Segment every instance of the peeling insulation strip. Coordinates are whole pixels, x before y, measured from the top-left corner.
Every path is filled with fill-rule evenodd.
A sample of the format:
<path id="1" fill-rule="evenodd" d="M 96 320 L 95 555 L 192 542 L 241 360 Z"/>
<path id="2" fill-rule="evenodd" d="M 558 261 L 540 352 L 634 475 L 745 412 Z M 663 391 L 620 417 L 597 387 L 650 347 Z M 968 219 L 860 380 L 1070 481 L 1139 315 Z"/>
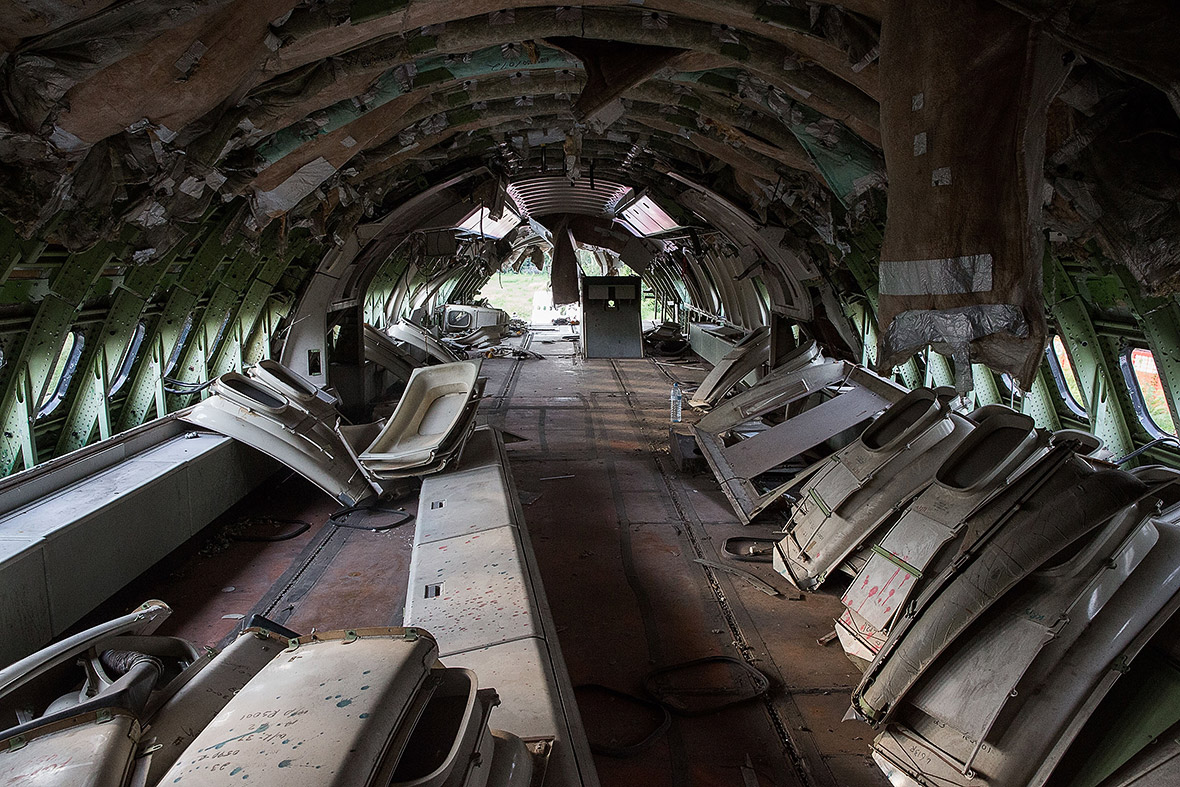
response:
<path id="1" fill-rule="evenodd" d="M 935 0 L 888 4 L 882 29 L 881 58 L 883 146 L 889 174 L 888 215 L 880 259 L 894 261 L 955 260 L 960 272 L 933 269 L 910 276 L 883 264 L 878 368 L 891 369 L 931 341 L 943 341 L 952 348 L 959 373 L 966 374 L 973 360 L 1012 375 L 1028 387 L 1042 359 L 1046 333 L 1042 292 L 1042 190 L 1048 106 L 1069 70 L 1060 45 L 1044 37 L 1031 20 L 987 0 L 948 4 Z M 980 250 L 987 250 L 991 280 L 986 290 L 976 278 Z"/>
<path id="2" fill-rule="evenodd" d="M 360 105 L 350 99 L 339 102 L 325 109 L 325 121 L 315 132 L 320 135 L 329 133 L 356 120 L 416 88 L 441 82 L 478 78 L 505 71 L 503 57 L 499 46 L 483 49 L 458 58 L 445 55 L 434 55 L 399 65 L 377 80 L 366 94 L 364 103 Z M 258 148 L 267 162 L 273 162 L 296 150 L 308 140 L 305 124 L 300 122 L 279 130 Z M 564 64 L 571 71 L 578 68 L 578 64 L 570 63 L 567 56 L 553 48 L 538 48 L 538 61 L 532 62 L 526 58 L 510 64 L 512 76 L 526 74 L 529 69 L 551 69 Z"/>
<path id="3" fill-rule="evenodd" d="M 579 269 L 574 238 L 568 229 L 568 217 L 554 232 L 555 247 L 552 258 L 551 281 L 554 307 L 579 301 Z"/>
<path id="4" fill-rule="evenodd" d="M 263 192 L 255 192 L 252 202 L 255 216 L 259 218 L 265 217 L 274 218 L 289 210 L 310 194 L 322 183 L 336 173 L 336 168 L 329 162 L 321 157 L 300 168 L 296 173 L 272 190 Z"/>

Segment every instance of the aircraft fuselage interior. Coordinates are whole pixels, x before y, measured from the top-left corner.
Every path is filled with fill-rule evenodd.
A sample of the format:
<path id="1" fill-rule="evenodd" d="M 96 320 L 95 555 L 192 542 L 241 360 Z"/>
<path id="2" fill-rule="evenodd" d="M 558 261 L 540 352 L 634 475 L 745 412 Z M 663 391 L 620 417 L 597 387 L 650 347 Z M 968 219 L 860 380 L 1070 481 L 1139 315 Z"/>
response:
<path id="1" fill-rule="evenodd" d="M 599 0 L 589 5 L 389 0 L 0 0 L 0 786 L 415 787 L 1175 787 L 1180 779 L 1180 9 L 1172 0 Z"/>

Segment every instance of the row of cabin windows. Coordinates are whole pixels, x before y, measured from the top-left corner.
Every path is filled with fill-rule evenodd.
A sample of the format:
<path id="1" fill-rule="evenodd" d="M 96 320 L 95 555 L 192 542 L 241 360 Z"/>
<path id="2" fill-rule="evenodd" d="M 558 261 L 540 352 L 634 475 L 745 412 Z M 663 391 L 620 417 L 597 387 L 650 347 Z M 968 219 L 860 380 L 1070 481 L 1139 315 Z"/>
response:
<path id="1" fill-rule="evenodd" d="M 1177 432 L 1164 389 L 1164 382 L 1158 370 L 1152 350 L 1141 347 L 1130 346 L 1123 351 L 1119 358 L 1120 368 L 1139 422 L 1154 437 L 1175 436 Z M 1061 337 L 1055 334 L 1047 351 L 1048 362 L 1059 394 L 1069 410 L 1081 418 L 1088 418 L 1079 377 Z"/>
<path id="2" fill-rule="evenodd" d="M 1142 347 L 1131 346 L 1125 349 L 1119 359 L 1121 369 L 1137 418 L 1147 432 L 1154 437 L 1177 436 L 1177 430 L 1164 390 L 1164 382 L 1158 370 L 1152 351 Z M 1060 336 L 1054 335 L 1046 354 L 1058 394 L 1068 409 L 1077 417 L 1084 420 L 1089 419 L 1078 373 Z M 1000 393 L 1009 404 L 1017 408 L 1022 394 L 1009 374 L 1001 373 L 996 379 Z M 914 355 L 920 373 L 924 375 L 925 365 L 923 354 Z"/>
<path id="3" fill-rule="evenodd" d="M 1175 436 L 1177 432 L 1153 353 L 1143 347 L 1128 347 L 1120 357 L 1120 367 L 1140 423 L 1154 437 Z M 55 411 L 63 400 L 80 361 L 85 342 L 84 333 L 75 329 L 67 335 L 38 402 L 37 419 L 46 417 Z M 1079 377 L 1062 339 L 1055 334 L 1046 353 L 1058 393 L 1070 411 L 1080 418 L 1088 418 Z M 123 353 L 110 387 L 109 396 L 115 396 L 128 380 L 146 334 L 146 326 L 141 321 L 136 327 Z M 165 366 L 164 377 L 174 370 L 192 327 L 192 318 L 190 314 L 181 329 L 177 342 Z M 1014 386 L 1007 374 L 1001 378 L 1014 396 Z"/>
<path id="4" fill-rule="evenodd" d="M 76 374 L 85 344 L 85 336 L 82 331 L 75 329 L 67 334 L 38 400 L 36 419 L 42 419 L 55 412 L 64 400 L 70 384 Z M 146 325 L 140 321 L 136 326 L 122 354 L 111 382 L 108 397 L 114 397 L 128 381 L 146 335 Z"/>

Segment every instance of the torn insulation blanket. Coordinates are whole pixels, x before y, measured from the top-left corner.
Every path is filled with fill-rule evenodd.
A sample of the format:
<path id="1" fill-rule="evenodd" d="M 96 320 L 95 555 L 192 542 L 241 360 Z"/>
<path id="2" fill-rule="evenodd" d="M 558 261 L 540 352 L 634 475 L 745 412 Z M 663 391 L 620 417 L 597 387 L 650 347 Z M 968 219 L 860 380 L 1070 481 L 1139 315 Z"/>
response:
<path id="1" fill-rule="evenodd" d="M 120 59 L 130 56 L 160 36 L 231 4 L 234 0 L 193 0 L 180 4 L 167 0 L 140 0 L 136 2 L 106 3 L 67 3 L 23 2 L 5 8 L 3 37 L 12 34 L 19 38 L 38 35 L 26 41 L 0 69 L 8 106 L 28 130 L 38 130 L 69 90 Z M 59 24 L 58 29 L 38 30 L 41 25 L 53 27 L 54 18 Z M 195 62 L 201 55 L 192 53 L 188 56 Z M 195 42 L 190 39 L 185 46 L 190 49 Z"/>
<path id="2" fill-rule="evenodd" d="M 554 306 L 579 302 L 579 268 L 574 237 L 568 228 L 568 218 L 560 222 L 553 234 L 555 246 L 552 259 L 551 284 Z"/>
<path id="3" fill-rule="evenodd" d="M 888 213 L 880 266 L 880 318 L 882 326 L 879 368 L 890 369 L 929 343 L 954 357 L 960 391 L 971 388 L 970 362 L 980 362 L 1030 385 L 1042 356 L 1046 332 L 1043 310 L 1041 212 L 1047 107 L 1067 73 L 1062 51 L 1028 19 L 985 0 L 948 4 L 935 0 L 888 4 L 882 32 L 883 140 L 889 175 Z"/>
<path id="4" fill-rule="evenodd" d="M 818 113 L 813 113 L 817 117 L 812 122 L 788 123 L 788 128 L 808 154 L 818 172 L 840 202 L 846 208 L 853 204 L 859 196 L 871 188 L 885 186 L 886 180 L 883 163 L 877 153 L 862 140 L 837 121 L 819 118 Z"/>
<path id="5" fill-rule="evenodd" d="M 1180 210 L 1180 124 L 1161 95 L 1142 86 L 1109 99 L 1114 106 L 1105 106 L 1076 130 L 1049 158 L 1047 172 L 1057 193 L 1069 201 L 1070 214 L 1076 225 L 1064 228 L 1076 237 L 1094 238 L 1108 258 L 1124 262 L 1142 286 L 1151 295 L 1165 296 L 1180 292 Z M 1144 128 L 1158 129 L 1155 133 L 1139 133 Z M 1136 139 L 1137 145 L 1127 145 L 1129 139 Z"/>
<path id="6" fill-rule="evenodd" d="M 1176 30 L 1180 28 L 1180 5 L 1173 0 L 1120 0 L 1116 3 L 1099 0 L 1077 0 L 1064 4 L 1057 0 L 998 0 L 1004 4 L 1034 19 L 1043 19 L 1048 32 L 1089 59 L 1106 64 L 1143 80 L 1164 92 L 1176 112 L 1180 115 L 1180 60 L 1177 56 Z"/>

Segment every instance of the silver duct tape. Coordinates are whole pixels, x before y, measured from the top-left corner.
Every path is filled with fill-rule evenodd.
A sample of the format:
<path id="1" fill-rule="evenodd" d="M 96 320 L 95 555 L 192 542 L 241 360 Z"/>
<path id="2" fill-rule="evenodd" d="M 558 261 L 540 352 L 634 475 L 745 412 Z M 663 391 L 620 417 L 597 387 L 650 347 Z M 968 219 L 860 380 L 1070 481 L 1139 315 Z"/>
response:
<path id="1" fill-rule="evenodd" d="M 255 191 L 252 199 L 255 217 L 265 216 L 275 218 L 293 207 L 336 172 L 336 168 L 322 156 L 302 167 L 271 191 Z"/>
<path id="2" fill-rule="evenodd" d="M 955 366 L 956 390 L 963 394 L 973 387 L 969 345 L 971 341 L 993 334 L 1004 333 L 1019 337 L 1029 336 L 1029 327 L 1021 309 L 1013 304 L 984 304 L 948 310 L 914 310 L 900 313 L 893 318 L 885 331 L 885 347 L 887 356 L 910 352 L 932 344 L 941 344 L 949 347 Z"/>
<path id="3" fill-rule="evenodd" d="M 206 186 L 206 182 L 193 176 L 188 176 L 185 180 L 181 182 L 178 188 L 183 193 L 193 198 L 200 198 Z"/>
<path id="4" fill-rule="evenodd" d="M 208 47 L 199 40 L 195 40 L 181 57 L 174 62 L 174 67 L 184 75 L 189 75 L 195 70 L 201 59 L 208 50 Z"/>
<path id="5" fill-rule="evenodd" d="M 944 259 L 905 261 L 880 261 L 880 293 L 884 295 L 948 295 L 991 291 L 993 284 L 993 258 L 989 253 Z"/>

